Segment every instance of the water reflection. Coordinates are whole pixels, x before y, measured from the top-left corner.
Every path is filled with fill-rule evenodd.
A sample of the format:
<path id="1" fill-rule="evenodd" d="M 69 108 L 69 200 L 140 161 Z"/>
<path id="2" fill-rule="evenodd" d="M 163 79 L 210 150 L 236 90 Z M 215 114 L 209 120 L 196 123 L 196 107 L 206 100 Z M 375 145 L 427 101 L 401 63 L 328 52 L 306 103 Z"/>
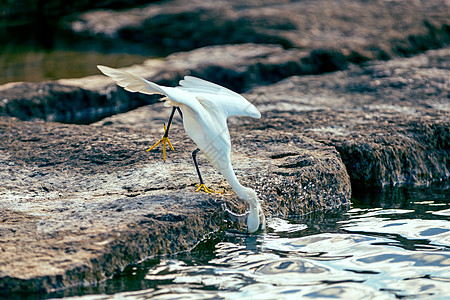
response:
<path id="1" fill-rule="evenodd" d="M 156 258 L 148 265 L 133 267 L 142 270 L 142 275 L 118 277 L 106 283 L 93 293 L 111 293 L 111 295 L 87 296 L 102 299 L 296 299 L 323 298 L 344 299 L 387 299 L 404 298 L 445 299 L 450 297 L 450 217 L 445 213 L 449 210 L 448 189 L 435 192 L 444 193 L 445 197 L 431 197 L 427 199 L 408 198 L 401 206 L 368 207 L 363 203 L 345 212 L 310 215 L 298 220 L 273 219 L 269 221 L 267 234 L 249 235 L 230 232 L 223 232 L 201 244 L 191 252 L 169 257 Z M 131 277 L 139 283 L 147 282 L 147 287 L 141 286 L 137 291 L 112 290 L 113 283 Z"/>
<path id="2" fill-rule="evenodd" d="M 0 84 L 20 81 L 31 82 L 82 77 L 99 73 L 95 66 L 101 64 L 116 67 L 123 67 L 135 64 L 141 64 L 148 58 L 165 56 L 169 54 L 156 47 L 152 49 L 139 45 L 94 38 L 78 36 L 65 29 L 58 23 L 48 21 L 22 25 L 9 24 L 9 26 L 0 26 L 0 70 Z"/>
<path id="3" fill-rule="evenodd" d="M 54 80 L 64 78 L 77 78 L 95 74 L 99 74 L 96 65 L 101 64 L 120 67 L 143 63 L 147 57 L 143 55 L 136 54 L 110 53 L 103 53 L 95 51 L 55 50 L 17 48 L 0 50 L 0 68 L 2 71 L 0 78 L 0 84 L 19 81 L 34 82 L 49 80 Z"/>

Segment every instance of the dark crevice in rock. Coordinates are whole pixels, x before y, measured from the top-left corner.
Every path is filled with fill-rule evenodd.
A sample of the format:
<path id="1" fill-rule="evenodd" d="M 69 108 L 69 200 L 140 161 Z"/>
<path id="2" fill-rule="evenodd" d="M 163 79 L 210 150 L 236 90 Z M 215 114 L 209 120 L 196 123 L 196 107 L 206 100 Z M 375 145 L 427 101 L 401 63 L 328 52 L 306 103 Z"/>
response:
<path id="1" fill-rule="evenodd" d="M 299 154 L 300 153 L 287 152 L 285 153 L 276 154 L 269 156 L 273 159 L 278 159 L 290 156 L 298 156 Z"/>
<path id="2" fill-rule="evenodd" d="M 223 10 L 206 10 L 200 9 L 174 14 L 167 14 L 157 15 L 144 21 L 143 23 L 133 27 L 127 27 L 120 29 L 117 33 L 118 38 L 131 42 L 143 44 L 153 47 L 155 45 L 169 49 L 173 52 L 190 50 L 210 45 L 253 43 L 276 44 L 283 46 L 285 48 L 292 48 L 293 44 L 288 40 L 279 36 L 261 33 L 255 30 L 254 26 L 246 20 L 242 19 L 227 19 L 223 18 Z M 295 26 L 290 23 L 289 26 Z"/>
<path id="3" fill-rule="evenodd" d="M 436 25 L 429 21 L 425 20 L 423 23 L 425 28 L 426 28 L 426 32 L 421 34 L 410 35 L 404 40 L 399 40 L 393 41 L 393 52 L 399 56 L 408 57 L 422 53 L 428 50 L 438 49 L 447 47 L 450 43 L 450 24 L 444 24 Z"/>
<path id="4" fill-rule="evenodd" d="M 303 161 L 298 161 L 294 163 L 288 164 L 280 165 L 277 167 L 284 168 L 296 168 L 294 169 L 300 168 L 311 165 L 311 162 L 307 160 L 301 160 Z"/>
<path id="5" fill-rule="evenodd" d="M 109 116 L 134 109 L 138 107 L 156 102 L 157 98 L 146 95 L 134 94 L 118 89 L 104 92 L 89 90 L 79 87 L 64 85 L 54 82 L 42 82 L 38 83 L 19 83 L 15 84 L 10 88 L 1 91 L 0 114 L 14 117 L 24 120 L 34 120 L 38 119 L 48 121 L 77 124 L 88 124 Z"/>

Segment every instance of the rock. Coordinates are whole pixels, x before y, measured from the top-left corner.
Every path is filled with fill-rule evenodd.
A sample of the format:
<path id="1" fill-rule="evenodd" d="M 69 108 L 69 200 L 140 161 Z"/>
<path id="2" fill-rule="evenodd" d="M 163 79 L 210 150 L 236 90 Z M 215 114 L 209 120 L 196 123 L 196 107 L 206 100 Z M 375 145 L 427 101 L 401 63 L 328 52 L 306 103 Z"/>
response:
<path id="1" fill-rule="evenodd" d="M 128 8 L 132 5 L 140 5 L 145 2 L 141 0 L 126 1 L 120 0 L 110 0 L 102 1 L 101 3 L 84 0 L 74 2 L 69 5 L 62 0 L 50 0 L 43 2 L 36 0 L 24 0 L 19 2 L 15 1 L 8 1 L 0 3 L 0 17 L 7 22 L 1 23 L 0 28 L 13 25 L 31 23 L 36 20 L 41 21 L 44 19 L 56 19 L 59 17 L 68 15 L 95 8 L 103 7 L 120 8 Z M 147 4 L 149 1 L 145 1 Z"/>
<path id="2" fill-rule="evenodd" d="M 349 70 L 318 76 L 292 77 L 271 86 L 255 88 L 245 95 L 258 106 L 267 122 L 260 124 L 245 123 L 245 127 L 261 130 L 267 128 L 278 128 L 299 132 L 315 140 L 337 148 L 347 168 L 354 186 L 375 187 L 390 185 L 424 185 L 449 179 L 450 108 L 448 96 L 450 91 L 450 48 L 428 52 L 413 58 L 394 60 L 384 63 L 374 63 L 362 68 L 354 67 Z"/>
<path id="3" fill-rule="evenodd" d="M 256 87 L 245 94 L 263 113 L 263 122 L 255 122 L 249 119 L 231 119 L 232 124 L 252 131 L 273 129 L 294 132 L 330 146 L 336 147 L 340 154 L 350 175 L 354 187 L 376 187 L 410 185 L 426 185 L 448 179 L 450 174 L 449 163 L 449 114 L 450 108 L 448 98 L 450 87 L 450 48 L 432 51 L 412 58 L 373 63 L 364 67 L 352 66 L 349 70 L 316 76 L 294 76 L 272 85 Z M 109 125 L 127 128 L 144 128 L 153 132 L 161 131 L 161 123 L 168 118 L 168 113 L 158 106 L 151 105 L 123 114 L 116 115 L 98 122 L 94 125 Z"/>
<path id="4" fill-rule="evenodd" d="M 163 60 L 159 59 L 150 59 L 143 64 L 130 67 L 125 70 L 163 85 L 176 85 L 181 78 L 186 75 L 191 75 L 205 78 L 228 87 L 239 92 L 248 89 L 254 85 L 272 83 L 296 74 L 314 74 L 346 68 L 346 61 L 339 53 L 331 51 L 315 51 L 308 53 L 298 50 L 284 50 L 280 46 L 270 45 L 242 44 L 200 48 L 192 51 L 173 54 Z M 129 93 L 118 87 L 108 78 L 102 75 L 73 79 L 63 79 L 55 82 L 25 83 L 13 83 L 0 86 L 2 97 L 0 104 L 0 115 L 17 117 L 22 120 L 29 120 L 38 119 L 68 123 L 92 123 L 102 118 L 130 110 L 137 107 L 156 102 L 158 97 L 149 97 L 145 95 Z"/>
<path id="5" fill-rule="evenodd" d="M 109 90 L 104 84 L 101 84 L 93 90 L 88 90 L 81 86 L 72 86 L 49 81 L 51 82 L 28 83 L 24 82 L 5 84 L 0 87 L 1 96 L 0 109 L 0 115 L 17 117 L 22 120 L 34 120 L 39 119 L 49 121 L 72 123 L 89 123 L 114 114 L 131 110 L 131 109 L 158 101 L 153 97 L 143 97 L 140 95 L 130 95 L 123 91 L 116 89 Z M 104 88 L 104 91 L 98 88 Z"/>
<path id="6" fill-rule="evenodd" d="M 358 119 L 361 124 L 380 126 L 378 121 L 382 115 L 374 115 L 383 110 L 388 117 L 397 112 L 396 116 L 407 116 L 416 114 L 416 105 L 422 110 L 431 107 L 439 111 L 429 110 L 421 114 L 433 116 L 440 111 L 448 111 L 447 97 L 448 87 L 446 76 L 448 68 L 448 50 L 444 49 L 406 60 L 397 60 L 384 64 L 377 64 L 363 68 L 354 68 L 348 71 L 325 76 L 298 78 L 292 78 L 262 92 L 258 89 L 251 93 L 262 109 L 276 113 L 270 121 L 279 120 L 284 124 L 292 123 L 293 118 L 281 118 L 280 109 L 275 109 L 273 102 L 283 99 L 282 110 L 292 110 L 291 99 L 295 98 L 295 110 L 310 110 L 317 111 L 314 124 L 321 124 L 322 128 L 313 128 L 306 133 L 316 139 L 332 144 L 321 137 L 328 131 L 336 135 L 348 136 L 345 128 L 349 125 L 332 128 L 327 124 L 332 117 L 324 117 L 324 113 L 346 105 L 352 110 L 359 110 L 366 105 L 371 112 L 367 114 L 363 111 Z M 214 81 L 220 78 L 229 85 L 233 82 L 238 82 L 241 88 L 250 86 L 255 82 L 264 82 L 260 78 L 265 74 L 273 74 L 278 66 L 292 63 L 303 54 L 298 51 L 286 51 L 278 47 L 248 44 L 231 46 L 208 47 L 189 52 L 173 55 L 163 61 L 149 60 L 146 65 L 130 68 L 131 71 L 149 77 L 153 74 L 158 82 L 175 83 L 183 72 L 195 75 L 207 74 L 212 76 Z M 69 86 L 66 92 L 59 92 L 60 98 L 67 98 L 70 93 L 94 95 L 104 89 L 108 99 L 113 98 L 114 93 L 120 93 L 123 89 L 117 89 L 105 76 L 92 76 L 84 79 L 62 80 L 57 83 L 49 83 L 48 91 L 63 86 Z M 137 112 L 132 112 L 138 119 L 132 125 L 148 129 L 157 130 L 146 125 L 145 118 L 158 126 L 167 118 L 167 113 L 161 117 L 161 106 L 152 106 L 151 111 L 144 107 L 139 110 L 146 111 L 144 115 Z M 355 181 L 363 184 L 378 185 L 421 182 L 416 178 L 411 181 L 404 178 L 396 171 L 397 175 L 392 180 L 370 179 L 363 179 L 367 174 L 363 176 L 353 172 Z M 438 167 L 435 173 L 444 175 L 437 175 L 423 181 L 424 183 L 446 177 L 446 170 Z M 438 146 L 445 148 L 445 143 L 439 142 L 446 135 L 445 124 L 441 131 L 437 126 Z M 121 116 L 103 120 L 99 124 L 114 124 Z M 310 112 L 299 124 L 303 126 L 312 122 L 307 120 L 314 116 Z M 74 115 L 78 111 L 68 106 L 76 112 L 65 112 L 68 108 L 60 108 L 64 115 Z M 42 111 L 53 109 L 58 101 L 54 101 Z M 14 95 L 7 86 L 3 86 L 6 95 Z M 128 98 L 133 99 L 137 94 L 124 93 Z M 345 109 L 343 115 L 337 121 L 347 120 Z M 122 126 L 129 127 L 129 116 Z M 83 86 L 83 91 L 75 90 L 74 86 Z M 25 90 L 25 99 L 30 98 L 29 91 Z M 393 170 L 389 168 L 380 172 L 389 173 Z M 193 71 L 187 72 L 186 69 L 190 64 Z M 43 101 L 37 96 L 32 102 Z M 295 86 L 299 86 L 306 91 L 299 91 Z M 222 57 L 224 62 L 218 62 L 218 57 Z M 38 90 L 35 94 L 47 94 Z M 400 101 L 402 105 L 391 104 Z M 383 120 L 390 123 L 397 120 Z M 268 125 L 274 128 L 280 124 Z M 217 71 L 208 73 L 211 68 Z M 42 84 L 44 92 L 47 85 Z M 423 102 L 420 97 L 427 97 Z M 295 68 L 301 69 L 301 64 Z M 223 74 L 233 74 L 228 77 Z M 378 169 L 384 169 L 377 164 Z M 406 119 L 401 122 L 410 122 Z M 364 134 L 359 131 L 355 130 L 359 134 Z M 350 98 L 350 103 L 345 98 Z M 382 133 L 376 133 L 380 137 Z M 362 170 L 370 170 L 363 167 Z M 300 108 L 298 102 L 300 98 Z"/>
<path id="7" fill-rule="evenodd" d="M 232 158 L 237 175 L 243 184 L 255 189 L 263 201 L 267 216 L 291 216 L 350 204 L 350 177 L 354 186 L 423 185 L 449 178 L 449 49 L 428 52 L 417 57 L 361 65 L 368 60 L 408 55 L 449 44 L 448 3 L 442 0 L 406 2 L 400 1 L 283 1 L 189 1 L 172 0 L 120 12 L 102 10 L 81 14 L 69 23 L 73 31 L 83 36 L 161 46 L 170 52 L 214 44 L 243 43 L 239 45 L 211 46 L 148 61 L 144 65 L 129 67 L 129 71 L 162 84 L 173 85 L 184 75 L 200 76 L 243 93 L 262 110 L 262 120 L 233 118 L 229 121 L 232 140 Z M 200 166 L 205 180 L 213 189 L 224 190 L 226 194 L 195 193 L 196 174 L 191 162 L 191 152 L 196 147 L 186 136 L 178 118 L 171 129 L 171 139 L 177 151 L 169 151 L 167 163 L 162 162 L 160 148 L 148 153 L 144 151 L 161 137 L 161 126 L 169 114 L 154 97 L 124 92 L 107 78 L 101 75 L 41 83 L 17 83 L 1 86 L 0 121 L 0 209 L 0 288 L 3 296 L 16 296 L 20 293 L 42 293 L 75 285 L 92 284 L 110 277 L 124 266 L 152 255 L 188 250 L 209 234 L 225 227 L 245 230 L 243 221 L 230 218 L 223 207 L 242 213 L 248 208 L 235 195 L 221 176 L 200 155 Z M 95 123 L 91 125 L 75 125 L 45 122 L 36 119 L 62 122 Z M 139 106 L 143 106 L 129 113 L 117 114 Z"/>
<path id="8" fill-rule="evenodd" d="M 268 84 L 294 74 L 311 74 L 348 68 L 338 52 L 285 50 L 278 46 L 245 44 L 201 48 L 194 51 L 175 54 L 163 60 L 149 60 L 145 65 L 128 68 L 132 72 L 164 84 L 173 84 L 185 74 L 201 76 L 241 91 L 253 87 L 245 96 L 263 112 L 262 120 L 233 118 L 229 121 L 233 147 L 232 157 L 237 175 L 243 184 L 257 190 L 268 216 L 291 216 L 349 204 L 351 177 L 353 186 L 422 185 L 448 178 L 449 130 L 448 106 L 449 76 L 449 49 L 428 52 L 416 57 L 369 64 L 361 67 L 350 65 L 348 69 L 328 74 L 308 76 L 294 76 L 269 86 L 253 86 L 262 83 Z M 196 177 L 190 154 L 196 147 L 186 136 L 178 118 L 171 129 L 171 139 L 177 151 L 169 151 L 169 161 L 162 163 L 160 149 L 146 153 L 146 149 L 161 137 L 161 126 L 169 114 L 160 104 L 152 104 L 87 125 L 72 125 L 39 121 L 25 122 L 12 117 L 0 117 L 0 207 L 2 211 L 0 227 L 0 289 L 4 294 L 22 292 L 44 292 L 81 284 L 90 284 L 103 280 L 128 264 L 152 255 L 190 249 L 206 235 L 227 226 L 242 229 L 242 221 L 233 222 L 226 214 L 222 204 L 236 212 L 244 212 L 247 206 L 236 197 L 222 177 L 201 157 L 200 164 L 205 179 L 213 189 L 226 191 L 225 195 L 208 195 L 194 192 Z M 157 98 L 123 92 L 104 76 L 91 77 L 36 84 L 20 83 L 2 86 L 2 114 L 10 115 L 13 110 L 20 118 L 65 120 L 53 116 L 75 115 L 80 111 L 131 102 L 134 97 L 142 97 L 143 101 L 157 102 Z M 22 101 L 31 101 L 25 107 L 37 107 L 30 113 L 12 109 L 21 105 Z M 82 100 L 78 107 L 64 100 L 73 98 Z"/>
<path id="9" fill-rule="evenodd" d="M 167 163 L 162 162 L 160 148 L 147 154 L 144 150 L 162 136 L 158 133 L 154 134 L 145 129 L 120 128 L 112 126 L 74 125 L 38 121 L 28 122 L 2 117 L 0 121 L 0 180 L 0 207 L 2 211 L 0 227 L 0 289 L 3 295 L 14 295 L 19 292 L 42 293 L 75 285 L 96 283 L 109 277 L 126 265 L 152 255 L 177 252 L 190 249 L 203 238 L 221 227 L 237 226 L 244 231 L 243 221 L 232 223 L 222 207 L 223 203 L 233 211 L 243 213 L 247 205 L 239 200 L 221 176 L 200 156 L 200 166 L 205 180 L 212 189 L 225 190 L 226 194 L 195 193 L 196 174 L 191 159 L 191 152 L 196 147 L 180 127 L 173 125 L 170 137 L 176 151 L 169 151 Z M 232 126 L 232 158 L 237 175 L 243 184 L 256 189 L 262 200 L 267 216 L 298 215 L 320 209 L 329 209 L 350 203 L 350 182 L 344 166 L 335 148 L 314 141 L 291 131 L 269 130 L 245 131 Z"/>
<path id="10" fill-rule="evenodd" d="M 358 63 L 370 59 L 386 59 L 399 55 L 406 56 L 445 46 L 450 41 L 449 6 L 446 0 L 395 1 L 291 1 L 262 1 L 254 0 L 245 2 L 232 0 L 222 1 L 190 1 L 172 0 L 120 11 L 100 10 L 83 13 L 68 21 L 68 27 L 83 36 L 100 38 L 146 45 L 150 48 L 163 48 L 169 53 L 184 50 L 189 50 L 210 45 L 248 43 L 278 44 L 286 48 L 298 48 L 307 51 L 322 49 L 337 49 L 352 61 Z"/>

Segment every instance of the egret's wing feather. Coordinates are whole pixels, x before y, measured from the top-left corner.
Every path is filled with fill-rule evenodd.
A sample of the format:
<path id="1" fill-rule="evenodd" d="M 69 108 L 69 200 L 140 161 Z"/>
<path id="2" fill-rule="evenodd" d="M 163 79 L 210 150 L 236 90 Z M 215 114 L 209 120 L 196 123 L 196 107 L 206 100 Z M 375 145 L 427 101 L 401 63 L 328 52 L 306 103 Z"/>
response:
<path id="1" fill-rule="evenodd" d="M 200 117 L 202 117 L 204 108 L 198 101 L 194 94 L 179 88 L 168 87 L 157 84 L 125 71 L 104 66 L 97 66 L 101 72 L 110 77 L 120 86 L 131 92 L 138 92 L 146 94 L 161 94 L 167 96 L 160 100 L 171 100 L 165 103 L 170 106 L 174 105 L 175 106 L 184 105 L 189 108 Z"/>
<path id="2" fill-rule="evenodd" d="M 198 78 L 190 76 L 185 76 L 184 79 L 179 82 L 180 88 L 194 94 L 197 98 L 204 102 L 210 101 L 221 107 L 227 117 L 235 115 L 242 116 L 248 116 L 260 119 L 261 115 L 258 109 L 241 95 L 226 88 L 208 81 Z"/>
<path id="3" fill-rule="evenodd" d="M 184 79 L 179 82 L 180 86 L 187 90 L 195 92 L 209 92 L 215 94 L 220 94 L 232 96 L 237 97 L 243 97 L 235 92 L 231 90 L 217 84 L 196 77 L 190 76 L 185 76 Z"/>
<path id="4" fill-rule="evenodd" d="M 138 92 L 146 94 L 165 94 L 164 90 L 159 86 L 140 77 L 124 71 L 104 66 L 98 65 L 98 69 L 104 74 L 112 78 L 118 85 L 122 87 L 126 90 L 132 92 Z"/>

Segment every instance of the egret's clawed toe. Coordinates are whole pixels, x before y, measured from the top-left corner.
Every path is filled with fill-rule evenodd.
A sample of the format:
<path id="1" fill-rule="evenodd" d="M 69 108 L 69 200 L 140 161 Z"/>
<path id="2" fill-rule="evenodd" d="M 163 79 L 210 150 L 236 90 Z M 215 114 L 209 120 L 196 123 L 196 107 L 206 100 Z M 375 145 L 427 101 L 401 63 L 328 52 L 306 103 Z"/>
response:
<path id="1" fill-rule="evenodd" d="M 204 184 L 203 183 L 201 184 L 196 184 L 197 190 L 196 188 L 196 192 L 200 192 L 198 191 L 202 190 L 207 193 L 209 194 L 210 193 L 224 193 L 224 191 L 215 191 L 209 188 Z"/>
<path id="2" fill-rule="evenodd" d="M 163 160 L 166 161 L 166 145 L 168 144 L 170 148 L 174 151 L 174 148 L 171 143 L 168 137 L 169 136 L 163 136 L 160 140 L 151 147 L 145 151 L 148 152 L 152 150 L 158 145 L 161 143 L 163 144 Z M 164 123 L 164 132 L 167 132 L 167 129 Z"/>

